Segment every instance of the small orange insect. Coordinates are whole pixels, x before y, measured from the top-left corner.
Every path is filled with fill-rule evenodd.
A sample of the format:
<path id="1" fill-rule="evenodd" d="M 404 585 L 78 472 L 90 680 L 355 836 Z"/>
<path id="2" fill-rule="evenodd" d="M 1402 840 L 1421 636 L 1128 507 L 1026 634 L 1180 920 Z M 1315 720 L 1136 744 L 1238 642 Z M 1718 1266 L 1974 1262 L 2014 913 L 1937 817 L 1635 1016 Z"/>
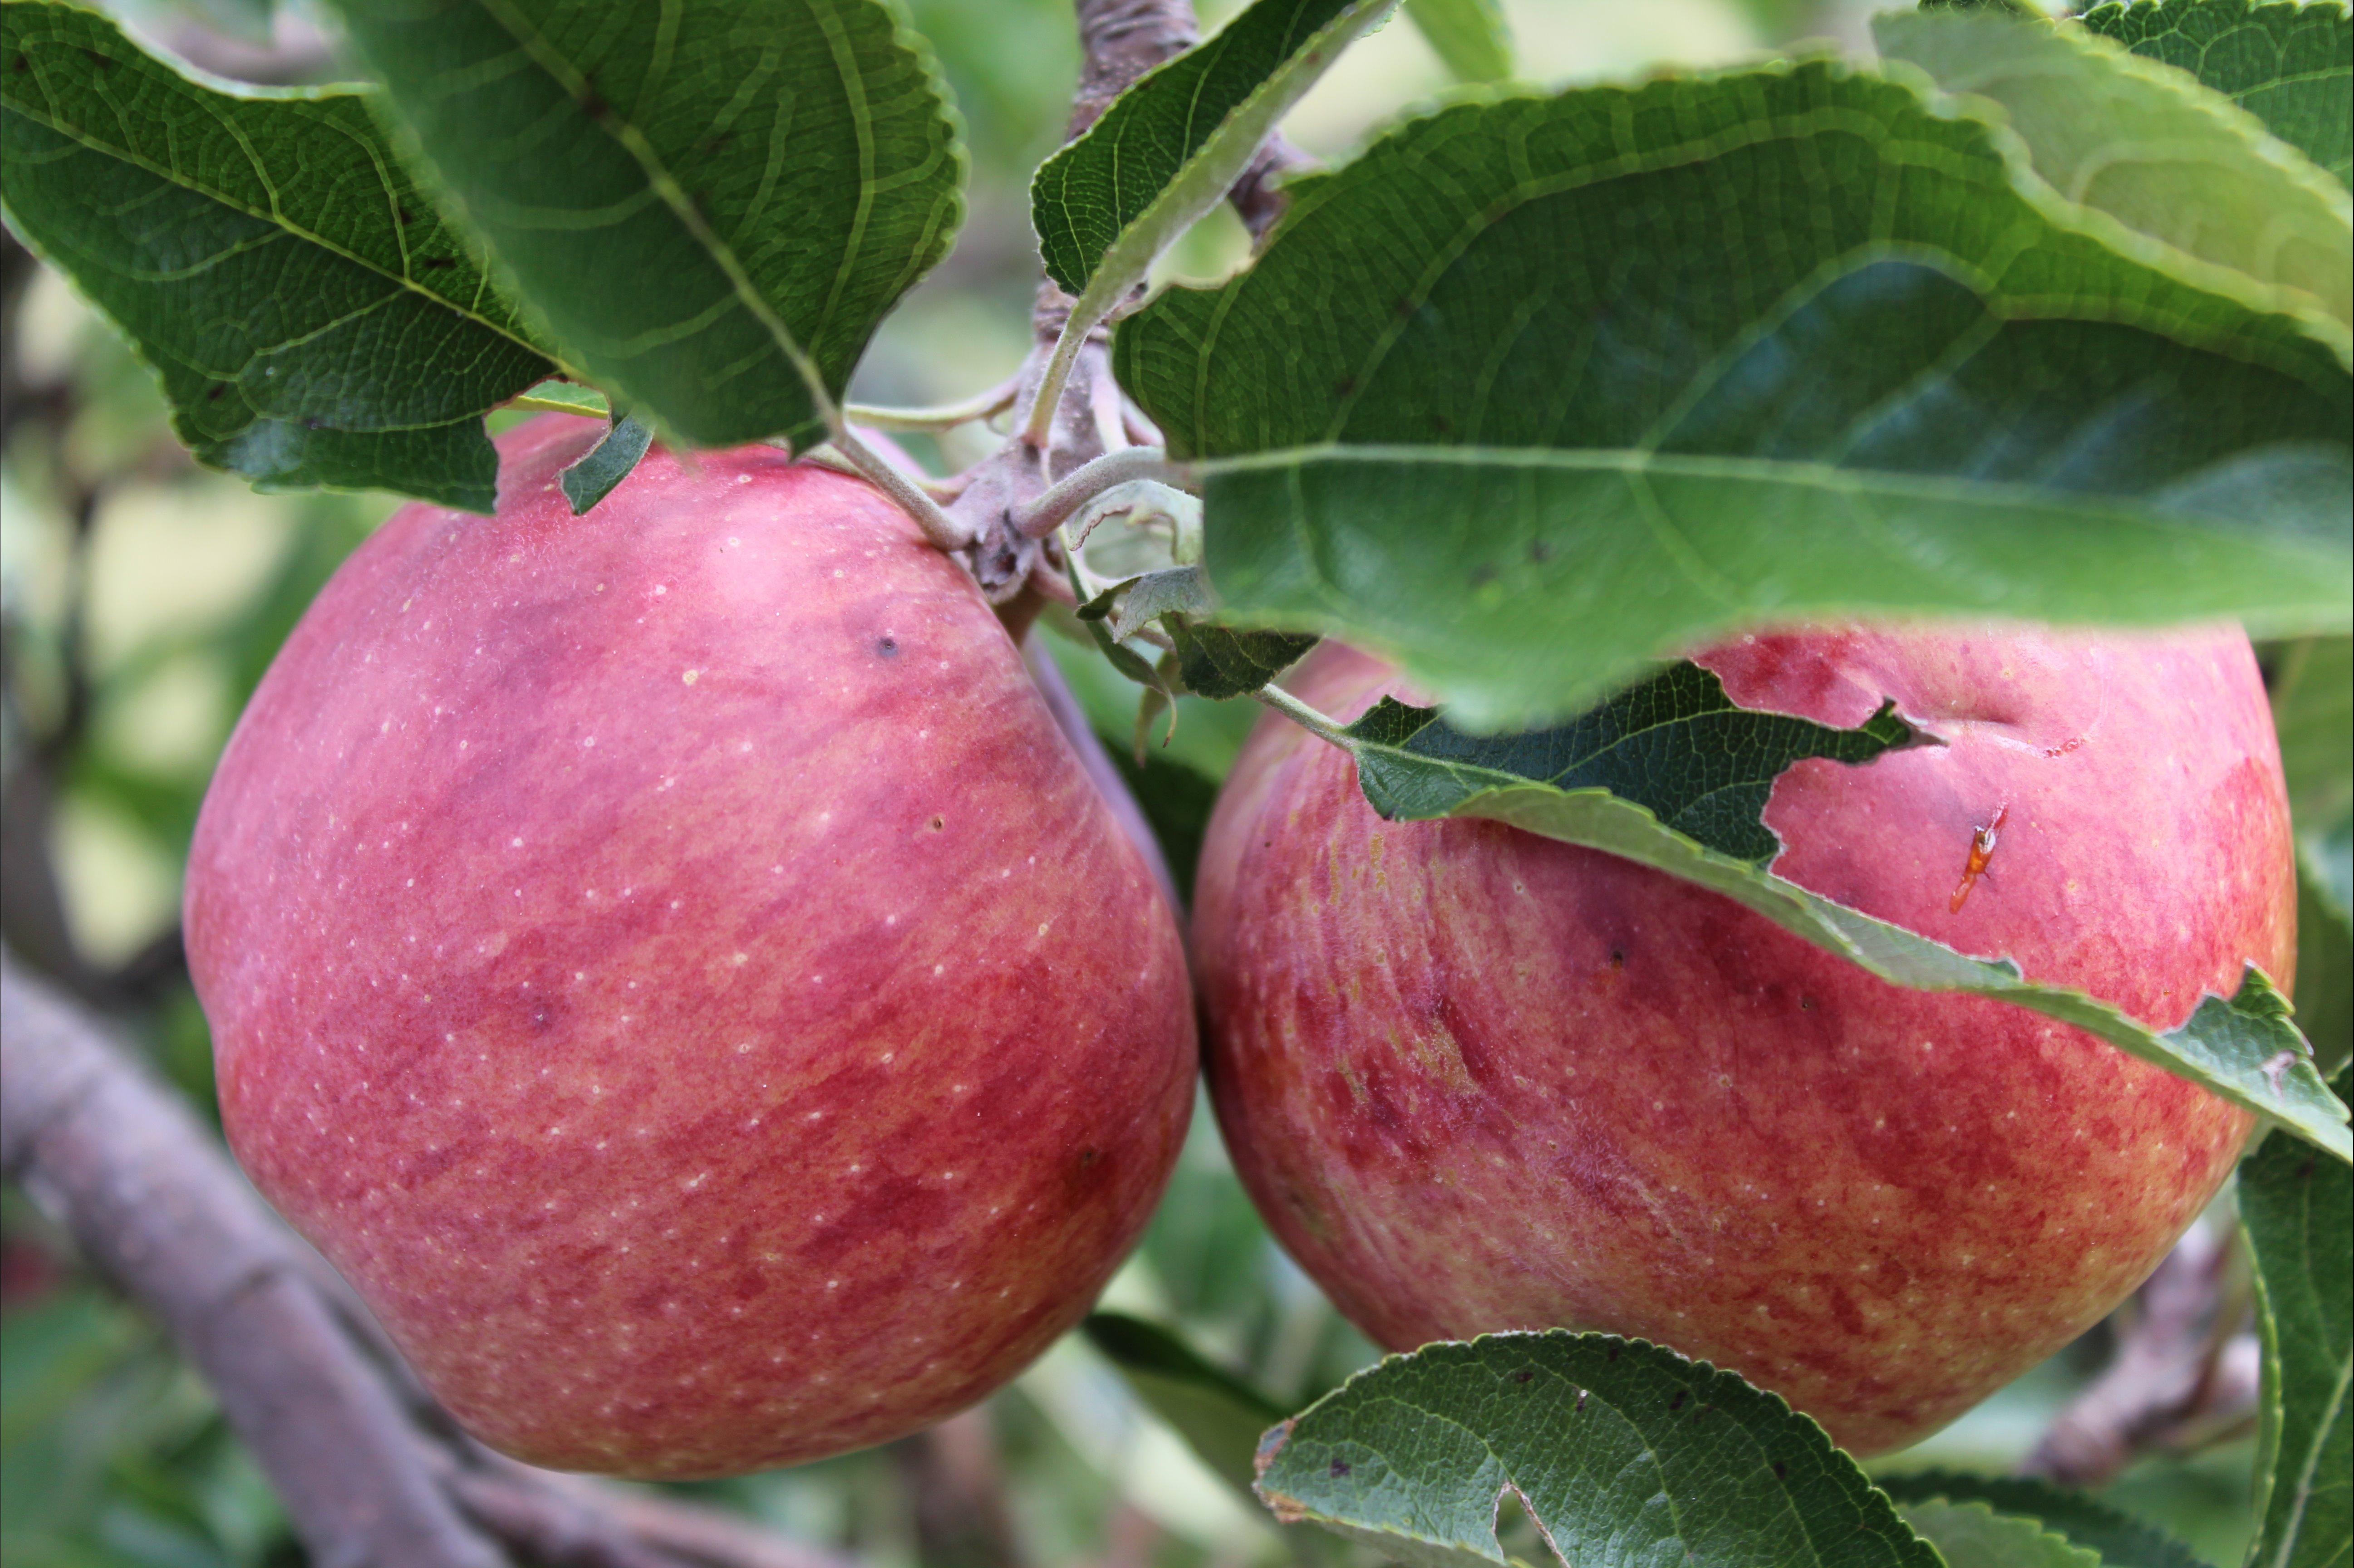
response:
<path id="1" fill-rule="evenodd" d="M 1985 874 L 1998 842 L 1999 833 L 2007 818 L 2007 804 L 1998 807 L 1992 820 L 1987 826 L 1976 830 L 1962 877 L 1949 901 L 1949 913 L 1959 913 L 1979 877 Z"/>

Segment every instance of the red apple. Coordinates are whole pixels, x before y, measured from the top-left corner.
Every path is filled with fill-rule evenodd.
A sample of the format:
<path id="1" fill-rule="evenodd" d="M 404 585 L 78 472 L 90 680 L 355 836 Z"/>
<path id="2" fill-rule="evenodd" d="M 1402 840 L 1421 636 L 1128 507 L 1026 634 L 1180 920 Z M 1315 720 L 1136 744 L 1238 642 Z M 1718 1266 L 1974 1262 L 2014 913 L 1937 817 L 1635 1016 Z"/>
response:
<path id="1" fill-rule="evenodd" d="M 1234 1161 L 1272 1228 L 1350 1319 L 1386 1347 L 1555 1324 L 1647 1338 L 1736 1370 L 1819 1419 L 1840 1444 L 1867 1456 L 1918 1440 L 2085 1330 L 2144 1278 L 2229 1172 L 2251 1119 L 2201 1089 L 2041 1015 L 1992 1001 L 1894 988 L 1717 895 L 1635 863 L 1485 822 L 1384 823 L 1363 800 L 1347 755 L 1284 722 L 1257 731 L 1220 799 L 1202 856 L 1194 936 L 1216 1106 Z M 2179 1025 L 2205 991 L 2232 992 L 2248 960 L 2289 983 L 2296 913 L 2287 806 L 2263 685 L 2243 634 L 2207 628 L 2159 636 L 1864 630 L 1744 638 L 1700 655 L 1740 705 L 1855 726 L 1886 698 L 1942 741 L 1858 767 L 1804 761 L 1778 779 L 1766 818 L 1787 845 L 1774 869 L 1802 886 L 1978 955 L 2013 957 L 2031 979 L 2079 987 L 2160 1028 Z M 1324 711 L 1354 715 L 1394 683 L 1363 655 L 1327 649 L 1296 683 Z M 1979 829 L 2004 816 L 1986 872 L 1953 908 Z"/>
<path id="2" fill-rule="evenodd" d="M 438 1396 L 484 1441 L 539 1465 L 663 1477 L 710 1476 L 787 1464 L 888 1439 L 957 1411 L 1001 1385 L 1082 1314 L 1149 1217 L 1187 1124 L 1195 1057 L 1190 995 L 1176 926 L 1027 678 L 1016 649 L 965 575 L 867 484 L 762 448 L 678 457 L 658 450 L 588 516 L 571 516 L 555 477 L 597 438 L 592 423 L 554 417 L 505 437 L 496 518 L 412 505 L 362 546 L 317 599 L 259 689 L 217 770 L 194 841 L 186 907 L 189 960 L 214 1033 L 225 1128 L 255 1184 L 357 1287 Z"/>

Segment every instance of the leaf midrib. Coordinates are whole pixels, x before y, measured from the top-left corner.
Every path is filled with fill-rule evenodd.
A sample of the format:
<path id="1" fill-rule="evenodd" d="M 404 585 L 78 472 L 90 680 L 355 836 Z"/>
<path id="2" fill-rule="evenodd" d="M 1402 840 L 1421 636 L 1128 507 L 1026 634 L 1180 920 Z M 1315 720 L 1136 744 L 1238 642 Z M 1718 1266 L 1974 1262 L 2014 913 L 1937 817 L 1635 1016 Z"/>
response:
<path id="1" fill-rule="evenodd" d="M 585 106 L 588 85 L 569 62 L 555 53 L 508 0 L 473 0 L 529 60 L 552 80 L 589 123 L 611 138 L 642 168 L 651 191 L 721 270 L 735 301 L 757 321 L 801 381 L 818 418 L 830 430 L 841 428 L 840 413 L 813 360 L 760 292 L 733 249 L 715 232 L 640 129 L 610 105 L 606 116 L 588 115 Z M 844 269 L 855 254 L 867 207 L 872 201 L 871 129 L 862 116 L 857 118 L 860 142 L 860 226 L 844 249 Z M 839 49 L 829 50 L 838 75 L 843 75 Z M 854 101 L 863 101 L 855 86 L 845 82 L 845 92 Z M 808 6 L 811 15 L 825 26 L 821 6 Z M 672 0 L 665 0 L 664 16 L 673 13 Z M 837 269 L 836 290 L 843 273 Z"/>
<path id="2" fill-rule="evenodd" d="M 406 275 L 390 271 L 376 262 L 290 219 L 274 206 L 263 211 L 130 149 L 98 140 L 81 127 L 60 122 L 55 116 L 10 93 L 0 105 L 91 151 L 139 169 L 158 179 L 298 238 L 546 358 L 548 351 L 508 327 L 425 287 Z M 199 103 L 193 107 L 215 117 L 224 130 L 239 143 L 258 181 L 275 196 L 277 185 L 254 154 L 241 129 L 220 118 L 209 106 Z M 315 103 L 340 98 L 361 99 L 364 93 L 321 94 L 299 98 L 257 98 L 246 101 Z M 388 200 L 398 200 L 391 187 L 383 184 L 384 166 L 373 149 L 364 148 L 376 167 L 380 189 Z M 399 233 L 400 246 L 406 255 L 408 237 Z M 139 63 L 109 57 L 133 69 Z M 57 47 L 58 39 L 41 40 Z"/>

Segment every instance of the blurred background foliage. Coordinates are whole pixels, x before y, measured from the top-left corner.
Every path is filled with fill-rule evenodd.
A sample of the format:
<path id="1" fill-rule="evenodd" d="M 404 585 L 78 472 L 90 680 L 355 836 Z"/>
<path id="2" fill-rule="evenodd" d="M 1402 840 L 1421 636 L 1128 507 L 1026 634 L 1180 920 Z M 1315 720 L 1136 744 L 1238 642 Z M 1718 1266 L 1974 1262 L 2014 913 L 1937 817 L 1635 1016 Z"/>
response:
<path id="1" fill-rule="evenodd" d="M 0 459 L 0 602 L 5 630 L 6 937 L 19 953 L 116 1012 L 196 1105 L 212 1110 L 209 1043 L 177 957 L 178 877 L 204 785 L 238 713 L 292 621 L 335 566 L 392 508 L 380 495 L 258 495 L 238 480 L 197 470 L 172 439 L 153 378 L 65 283 L 6 241 L 5 445 Z M 303 1561 L 265 1481 L 157 1330 L 81 1271 L 21 1193 L 0 1194 L 0 1556 L 13 1568 L 244 1568 Z M 864 400 L 904 404 L 945 402 L 997 383 L 1022 360 L 1037 266 L 1024 189 L 1031 168 L 1059 142 L 1078 58 L 1066 0 L 906 0 L 953 85 L 973 152 L 972 212 L 955 253 L 886 322 L 854 390 Z M 1281 1562 L 1288 1542 L 1130 1399 L 1116 1374 L 1075 1335 L 987 1406 L 979 1423 L 1021 1561 L 1136 1568 Z M 1287 1403 L 1304 1403 L 1375 1354 L 1271 1242 L 1232 1175 L 1204 1103 L 1160 1215 L 1105 1304 L 1179 1326 L 1195 1346 Z M 1870 4 L 1834 0 L 1505 0 L 1525 78 L 1553 83 L 1724 62 L 1819 36 L 1860 48 Z M 883 1568 L 914 1568 L 924 1555 L 912 1509 L 922 1472 L 888 1450 L 687 1490 Z M 262 0 L 125 0 L 112 8 L 149 43 L 223 75 L 278 83 L 332 79 L 334 58 L 312 16 Z M 1410 26 L 1394 24 L 1349 54 L 1288 122 L 1294 141 L 1326 159 L 1343 157 L 1403 108 L 1447 89 L 1446 70 Z M 2113 1486 L 2114 1499 L 2183 1532 L 2211 1563 L 2236 1562 L 2244 1542 L 2252 1446 L 2243 1436 L 2187 1458 L 2145 1460 Z M 1214 791 L 1257 710 L 1185 698 L 1172 743 L 1127 765 L 1185 876 Z M 2105 1357 L 2107 1325 L 1894 1466 L 2009 1469 Z M 1049 639 L 1115 756 L 1129 758 L 1137 693 L 1078 643 Z M 1241 227 L 1221 210 L 1178 248 L 1163 276 L 1214 280 L 1244 260 Z M 972 429 L 907 445 L 943 471 L 979 458 L 993 439 Z M 1203 7 L 1208 27 L 1240 7 L 1217 0 Z"/>

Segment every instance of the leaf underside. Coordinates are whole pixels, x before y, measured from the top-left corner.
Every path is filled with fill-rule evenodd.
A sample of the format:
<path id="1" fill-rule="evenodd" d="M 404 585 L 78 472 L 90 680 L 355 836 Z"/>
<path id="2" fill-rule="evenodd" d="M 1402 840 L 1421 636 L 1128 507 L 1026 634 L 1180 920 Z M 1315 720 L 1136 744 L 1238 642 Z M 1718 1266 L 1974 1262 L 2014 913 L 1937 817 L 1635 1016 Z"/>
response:
<path id="1" fill-rule="evenodd" d="M 2294 313 L 2343 359 L 2354 355 L 2354 219 L 2346 185 L 2267 132 L 2260 121 L 2182 72 L 2073 25 L 2016 20 L 1992 11 L 1946 11 L 1883 14 L 1872 25 L 1882 53 L 1919 67 L 1961 100 L 1962 111 L 1990 103 L 1999 135 L 2017 140 L 2020 191 L 2062 226 L 2079 228 L 2128 254 L 2261 310 Z"/>
<path id="2" fill-rule="evenodd" d="M 1415 1568 L 1460 1568 L 1507 1562 L 1494 1532 L 1499 1497 L 1515 1492 L 1558 1556 L 1568 1563 L 1661 1561 L 1721 1568 L 1810 1563 L 1821 1568 L 1935 1568 L 1937 1557 L 1816 1424 L 1737 1377 L 1643 1342 L 1555 1330 L 1429 1345 L 1361 1373 L 1267 1437 L 1257 1489 L 1280 1520 L 1316 1522 Z"/>
<path id="3" fill-rule="evenodd" d="M 122 329 L 162 382 L 178 437 L 202 462 L 244 475 L 260 488 L 381 488 L 486 513 L 495 501 L 496 455 L 482 426 L 482 413 L 546 376 L 552 367 L 539 342 L 485 280 L 480 259 L 409 183 L 371 118 L 365 95 L 348 90 L 231 93 L 194 82 L 130 44 L 109 20 L 85 10 L 21 0 L 0 10 L 0 149 L 10 223 Z"/>
<path id="4" fill-rule="evenodd" d="M 613 491 L 632 471 L 650 448 L 652 431 L 632 416 L 624 415 L 612 422 L 604 437 L 588 452 L 560 471 L 559 482 L 574 515 L 585 514 Z"/>
<path id="5" fill-rule="evenodd" d="M 2083 18 L 2084 25 L 2142 55 L 2184 69 L 2261 119 L 2274 135 L 2296 147 L 2343 183 L 2354 179 L 2354 16 L 2342 3 L 2298 4 L 2285 0 L 2134 0 L 2130 5 L 2113 1 L 2092 7 Z"/>
<path id="6" fill-rule="evenodd" d="M 883 313 L 946 251 L 960 217 L 964 156 L 932 66 L 882 0 L 705 0 L 693 5 L 611 5 L 587 0 L 346 0 L 345 23 L 444 193 L 581 367 L 649 421 L 708 446 L 779 436 L 798 450 L 823 438 L 849 375 Z"/>
<path id="7" fill-rule="evenodd" d="M 1161 618 L 1176 646 L 1180 677 L 1189 691 L 1204 697 L 1224 701 L 1255 693 L 1308 652 L 1318 638 L 1280 632 L 1245 630 L 1197 620 L 1182 613 L 1171 611 Z"/>
<path id="8" fill-rule="evenodd" d="M 1340 172 L 1294 182 L 1291 209 L 1254 267 L 1215 290 L 1170 290 L 1117 331 L 1118 374 L 1204 481 L 1206 564 L 1231 623 L 1333 633 L 1388 656 L 1475 730 L 1572 715 L 1655 658 L 1739 624 L 1865 614 L 2137 622 L 2237 613 L 2260 627 L 2336 630 L 2353 618 L 2354 404 L 2344 366 L 2290 322 L 2194 289 L 2052 224 L 2019 194 L 1984 125 L 1935 115 L 1907 87 L 1819 60 L 1709 78 L 1458 104 L 1406 124 Z"/>

